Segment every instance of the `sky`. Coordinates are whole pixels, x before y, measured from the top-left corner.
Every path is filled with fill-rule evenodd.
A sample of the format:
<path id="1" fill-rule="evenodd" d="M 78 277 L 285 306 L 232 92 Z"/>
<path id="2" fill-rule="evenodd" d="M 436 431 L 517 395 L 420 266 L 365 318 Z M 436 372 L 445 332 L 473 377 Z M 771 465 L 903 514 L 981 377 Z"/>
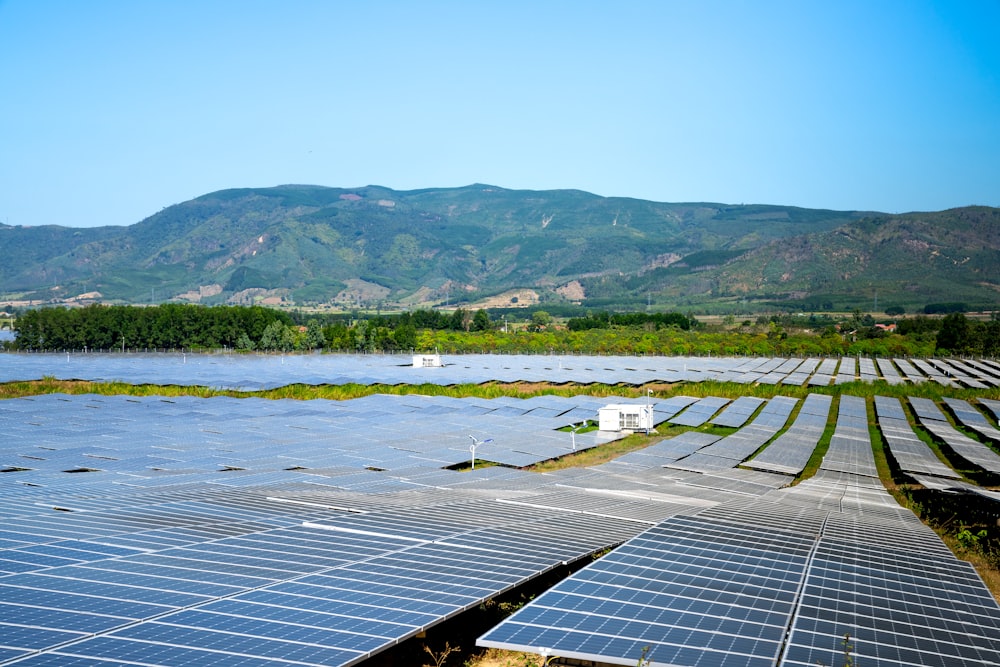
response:
<path id="1" fill-rule="evenodd" d="M 523 1 L 483 2 L 300 0 L 0 0 L 0 222 L 10 225 L 131 225 L 173 204 L 221 189 L 298 183 L 350 188 L 373 184 L 401 190 L 487 184 L 514 189 L 578 189 L 601 195 L 669 202 L 757 203 L 892 213 L 1000 203 L 1000 0 L 779 0 Z"/>

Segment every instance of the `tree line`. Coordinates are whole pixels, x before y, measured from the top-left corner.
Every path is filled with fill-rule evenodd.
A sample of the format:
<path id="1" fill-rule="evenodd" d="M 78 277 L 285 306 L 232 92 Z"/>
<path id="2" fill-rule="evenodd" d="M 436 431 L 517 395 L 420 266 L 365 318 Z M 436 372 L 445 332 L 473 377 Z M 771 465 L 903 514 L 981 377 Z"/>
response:
<path id="1" fill-rule="evenodd" d="M 323 317 L 296 312 L 291 313 L 259 306 L 204 306 L 189 304 L 164 304 L 159 306 L 93 305 L 82 308 L 57 307 L 26 310 L 15 320 L 13 349 L 28 351 L 139 350 L 219 349 L 282 351 L 325 349 L 340 351 L 388 351 L 411 350 L 417 347 L 417 330 L 475 332 L 487 330 L 495 326 L 484 309 L 473 312 L 461 309 L 450 312 L 424 310 L 360 319 L 345 315 Z"/>
<path id="2" fill-rule="evenodd" d="M 1000 322 L 995 315 L 990 321 L 978 321 L 967 318 L 964 313 L 950 313 L 943 318 L 935 338 L 937 353 L 942 354 L 994 357 L 1000 356 Z"/>
<path id="3" fill-rule="evenodd" d="M 15 322 L 15 349 L 31 351 L 138 349 L 208 349 L 239 348 L 241 342 L 268 340 L 281 330 L 292 325 L 292 319 L 287 313 L 259 306 L 203 306 L 184 304 L 165 304 L 157 306 L 145 307 L 119 305 L 92 305 L 81 308 L 44 308 L 24 311 Z"/>
<path id="4" fill-rule="evenodd" d="M 583 317 L 571 318 L 567 321 L 567 328 L 572 331 L 583 331 L 593 329 L 608 329 L 614 327 L 640 326 L 642 327 L 651 326 L 656 329 L 667 327 L 676 327 L 683 330 L 689 330 L 695 322 L 683 314 L 675 312 L 657 313 L 634 312 L 620 313 L 613 313 L 605 311 L 587 315 Z"/>
<path id="5" fill-rule="evenodd" d="M 956 312 L 939 319 L 922 316 L 899 319 L 895 334 L 875 325 L 874 319 L 860 312 L 836 325 L 830 318 L 780 316 L 711 327 L 678 313 L 593 313 L 558 324 L 546 311 L 533 311 L 515 327 L 495 321 L 486 310 L 418 310 L 397 314 L 362 317 L 357 314 L 321 314 L 281 311 L 259 306 L 206 306 L 183 304 L 166 304 L 150 307 L 94 305 L 83 308 L 47 308 L 24 311 L 15 322 L 15 339 L 7 348 L 29 351 L 139 350 L 205 350 L 274 351 L 319 350 L 347 352 L 402 352 L 436 350 L 441 352 L 546 353 L 684 355 L 772 355 L 776 356 L 843 355 L 897 356 L 965 355 L 1000 356 L 1000 320 L 976 321 Z"/>

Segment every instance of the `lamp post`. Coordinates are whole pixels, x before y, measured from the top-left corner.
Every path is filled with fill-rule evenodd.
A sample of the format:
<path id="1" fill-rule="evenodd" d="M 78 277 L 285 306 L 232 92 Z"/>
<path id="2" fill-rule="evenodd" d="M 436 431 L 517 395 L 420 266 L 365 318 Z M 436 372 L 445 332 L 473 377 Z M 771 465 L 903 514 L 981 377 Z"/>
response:
<path id="1" fill-rule="evenodd" d="M 646 394 L 646 435 L 649 436 L 650 435 L 650 431 L 652 419 L 652 415 L 650 398 L 652 393 L 652 389 L 647 389 Z"/>
<path id="2" fill-rule="evenodd" d="M 469 448 L 471 453 L 471 469 L 475 469 L 476 448 L 481 445 L 493 442 L 492 438 L 484 440 L 479 440 L 471 435 L 467 436 L 473 441 Z"/>
<path id="3" fill-rule="evenodd" d="M 572 450 L 576 452 L 576 447 L 575 436 L 578 430 L 583 428 L 587 422 L 583 420 L 579 425 L 571 427 Z"/>

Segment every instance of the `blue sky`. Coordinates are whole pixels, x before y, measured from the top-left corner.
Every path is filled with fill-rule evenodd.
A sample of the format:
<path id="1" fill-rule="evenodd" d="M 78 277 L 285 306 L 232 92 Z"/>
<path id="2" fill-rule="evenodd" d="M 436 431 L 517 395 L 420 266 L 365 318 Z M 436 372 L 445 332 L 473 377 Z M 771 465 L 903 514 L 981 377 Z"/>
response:
<path id="1" fill-rule="evenodd" d="M 218 1 L 0 0 L 0 221 L 11 225 L 130 225 L 168 206 L 218 189 L 304 183 L 350 188 L 374 183 L 396 189 L 461 186 L 477 182 L 517 189 L 575 188 L 603 195 L 677 202 L 762 203 L 893 212 L 941 209 L 971 204 L 1000 205 L 1000 29 L 998 0 L 928 1 L 924 0 L 559 2 Z"/>

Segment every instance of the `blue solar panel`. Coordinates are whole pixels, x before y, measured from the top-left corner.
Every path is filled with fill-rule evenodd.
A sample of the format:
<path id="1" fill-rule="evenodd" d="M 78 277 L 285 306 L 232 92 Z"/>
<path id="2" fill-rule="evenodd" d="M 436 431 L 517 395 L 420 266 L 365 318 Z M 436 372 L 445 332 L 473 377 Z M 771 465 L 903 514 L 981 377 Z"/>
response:
<path id="1" fill-rule="evenodd" d="M 70 611 L 74 611 L 105 615 L 123 619 L 138 619 L 154 616 L 170 609 L 169 605 L 137 602 L 54 591 L 16 587 L 0 582 L 0 600 L 14 604 L 32 605 Z"/>
<path id="2" fill-rule="evenodd" d="M 648 658 L 666 664 L 774 664 L 807 562 L 810 540 L 792 533 L 777 534 L 688 517 L 675 517 L 646 532 L 555 587 L 480 639 L 480 645 L 535 651 L 546 647 L 555 655 L 601 661 L 639 660 L 644 647 L 650 647 Z M 783 555 L 776 562 L 773 553 Z"/>
<path id="3" fill-rule="evenodd" d="M 571 451 L 570 433 L 555 430 L 594 412 L 607 400 L 590 397 L 487 400 L 375 395 L 356 401 L 265 401 L 242 399 L 63 397 L 4 400 L 0 413 L 13 429 L 1 451 L 24 459 L 33 470 L 5 473 L 0 502 L 5 521 L 0 565 L 32 568 L 2 578 L 0 612 L 9 631 L 5 656 L 43 651 L 18 664 L 268 664 L 277 659 L 312 664 L 352 663 L 568 561 L 622 542 L 667 516 L 662 535 L 653 531 L 598 561 L 532 613 L 549 624 L 580 617 L 577 652 L 595 651 L 609 660 L 637 660 L 648 633 L 659 638 L 652 660 L 701 660 L 703 664 L 772 660 L 779 619 L 786 618 L 801 583 L 803 545 L 812 545 L 815 534 L 857 535 L 851 523 L 817 519 L 817 508 L 865 507 L 865 516 L 891 514 L 884 506 L 873 511 L 865 482 L 830 481 L 859 477 L 830 468 L 822 479 L 776 493 L 778 475 L 729 468 L 715 475 L 665 469 L 661 466 L 720 443 L 719 436 L 690 432 L 596 469 L 540 474 L 497 467 L 459 473 L 439 466 L 467 461 L 469 434 L 492 439 L 497 458 L 532 462 Z M 872 590 L 907 591 L 882 564 L 861 566 L 843 550 L 832 550 L 817 562 L 816 590 L 852 576 Z M 704 377 L 802 371 L 797 361 L 711 359 L 680 372 Z M 748 427 L 742 445 L 781 430 L 795 402 L 778 397 Z M 632 358 L 620 364 L 602 359 L 590 370 L 632 380 L 664 374 L 664 361 Z M 864 414 L 842 400 L 844 458 L 830 463 L 846 468 L 867 444 L 853 429 Z M 951 604 L 984 604 L 981 590 L 945 569 L 938 590 Z M 917 541 L 911 534 L 882 530 L 888 550 Z M 586 366 L 562 367 L 548 359 L 548 373 L 582 373 Z M 600 443 L 595 433 L 577 434 L 578 447 Z M 682 401 L 656 401 L 658 418 Z M 567 629 L 554 624 L 537 635 L 545 640 Z M 535 372 L 534 362 L 526 360 L 511 373 Z M 778 512 L 774 495 L 797 499 Z M 69 474 L 61 471 L 84 466 L 101 472 Z M 761 498 L 756 508 L 735 500 Z M 45 629 L 29 639 L 23 628 Z M 462 372 L 490 372 L 486 364 Z M 816 416 L 803 404 L 800 417 Z"/>
<path id="4" fill-rule="evenodd" d="M 15 624 L 16 618 L 11 618 L 11 622 L 0 622 L 0 642 L 4 647 L 31 650 L 37 650 L 75 640 L 87 636 L 83 633 L 66 631 L 52 630 Z"/>
<path id="5" fill-rule="evenodd" d="M 411 357 L 396 355 L 303 355 L 137 354 L 115 355 L 74 354 L 5 354 L 0 373 L 0 382 L 37 379 L 49 375 L 62 379 L 129 382 L 134 384 L 195 385 L 252 391 L 299 383 L 318 385 L 355 383 L 366 384 L 439 384 L 482 383 L 487 381 L 628 384 L 706 380 L 802 384 L 812 373 L 830 374 L 819 359 L 761 359 L 686 357 L 626 357 L 475 355 L 454 356 L 441 368 L 413 368 Z M 938 363 L 941 369 L 922 360 L 912 360 L 921 373 L 906 373 L 909 381 L 931 380 L 950 385 L 946 373 L 958 374 L 968 386 L 985 386 L 992 379 L 987 369 L 981 366 Z M 871 359 L 845 357 L 841 362 L 837 382 L 854 380 L 859 366 L 861 379 L 896 381 L 899 376 L 890 366 L 882 365 L 881 371 Z"/>

